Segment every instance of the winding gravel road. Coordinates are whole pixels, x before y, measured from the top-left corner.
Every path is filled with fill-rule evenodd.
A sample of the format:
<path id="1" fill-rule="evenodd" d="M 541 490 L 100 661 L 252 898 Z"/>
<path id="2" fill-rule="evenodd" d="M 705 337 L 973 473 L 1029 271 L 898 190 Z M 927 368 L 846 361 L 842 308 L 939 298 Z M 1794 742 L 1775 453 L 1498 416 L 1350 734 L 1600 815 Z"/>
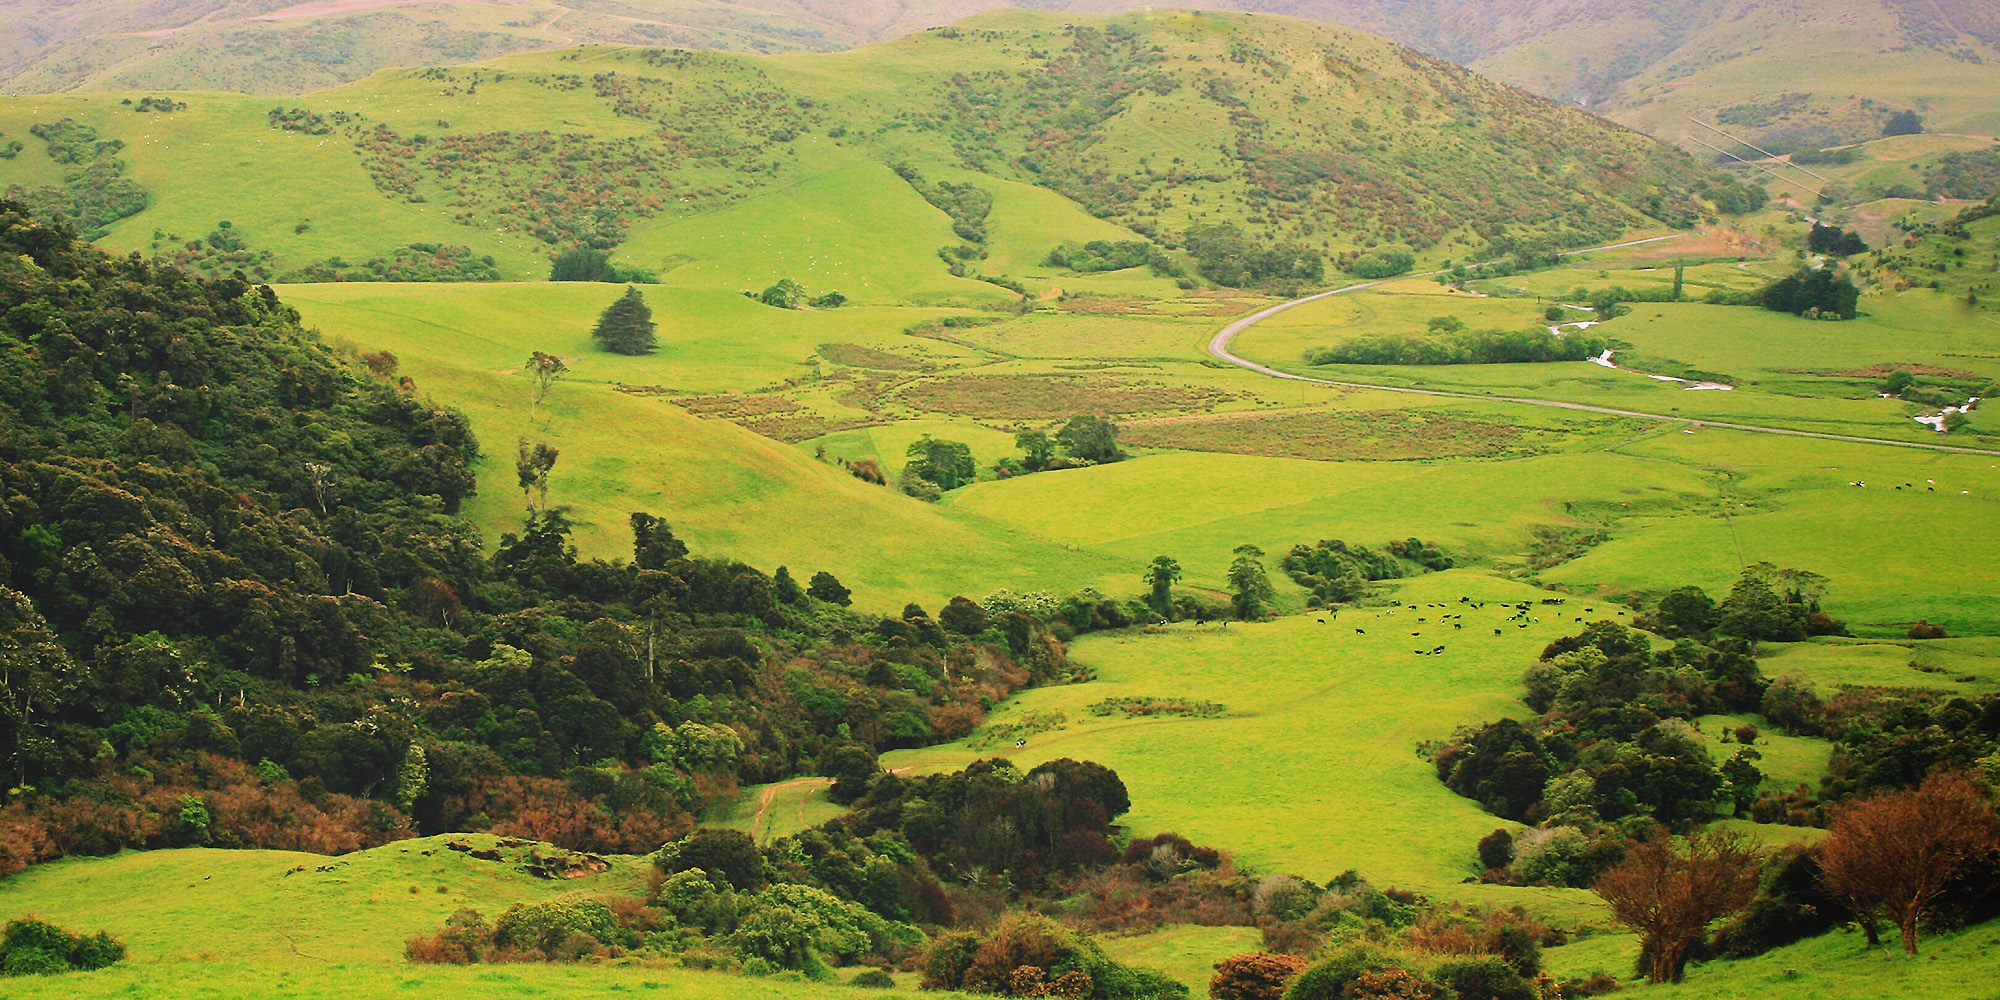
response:
<path id="1" fill-rule="evenodd" d="M 1351 285 L 1285 302 L 1236 321 L 1221 329 L 1206 346 L 1209 353 L 1218 359 L 1270 377 L 1322 385 L 1438 397 L 1531 405 L 1610 415 L 1690 424 L 1696 427 L 1707 427 L 1835 441 L 1982 455 L 2000 455 L 2000 450 L 1995 450 L 1799 430 L 1636 411 L 1557 400 L 1424 389 L 1324 379 L 1284 372 L 1243 358 L 1231 352 L 1230 345 L 1239 334 L 1266 319 L 1305 304 L 1406 279 L 1433 276 L 1443 271 L 1432 271 Z M 1568 252 L 1565 256 L 1633 246 L 1680 238 L 1676 235 L 1627 242 Z"/>

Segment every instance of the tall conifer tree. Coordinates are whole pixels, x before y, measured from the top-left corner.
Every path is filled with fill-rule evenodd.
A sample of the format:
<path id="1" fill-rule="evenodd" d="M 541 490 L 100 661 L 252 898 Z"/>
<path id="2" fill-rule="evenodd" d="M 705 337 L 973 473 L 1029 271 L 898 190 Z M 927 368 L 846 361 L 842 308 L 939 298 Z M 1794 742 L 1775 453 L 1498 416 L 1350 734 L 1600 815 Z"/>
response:
<path id="1" fill-rule="evenodd" d="M 593 332 L 594 337 L 604 350 L 624 355 L 645 355 L 657 349 L 655 329 L 651 311 L 636 287 L 628 286 L 627 292 L 602 313 Z"/>

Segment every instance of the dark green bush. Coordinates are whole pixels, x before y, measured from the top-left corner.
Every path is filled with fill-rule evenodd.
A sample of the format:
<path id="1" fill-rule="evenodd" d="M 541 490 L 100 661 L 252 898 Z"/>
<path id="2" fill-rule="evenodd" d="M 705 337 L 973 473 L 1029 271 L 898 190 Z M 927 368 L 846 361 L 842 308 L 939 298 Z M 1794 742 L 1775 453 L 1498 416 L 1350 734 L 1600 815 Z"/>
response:
<path id="1" fill-rule="evenodd" d="M 9 921 L 0 937 L 0 976 L 51 975 L 74 971 L 91 971 L 107 967 L 125 958 L 124 945 L 102 931 L 88 935 L 71 931 L 30 915 Z"/>

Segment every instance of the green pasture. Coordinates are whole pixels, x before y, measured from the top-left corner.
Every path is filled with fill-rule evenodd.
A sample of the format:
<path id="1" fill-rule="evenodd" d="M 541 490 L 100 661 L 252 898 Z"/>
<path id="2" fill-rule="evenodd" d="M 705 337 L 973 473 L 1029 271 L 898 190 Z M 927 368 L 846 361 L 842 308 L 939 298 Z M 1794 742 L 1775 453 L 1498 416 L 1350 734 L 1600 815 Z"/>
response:
<path id="1" fill-rule="evenodd" d="M 444 847 L 451 840 L 491 848 L 495 837 L 467 833 L 405 841 L 337 858 L 291 852 L 193 849 L 126 853 L 108 858 L 76 858 L 44 864 L 0 882 L 0 913 L 30 913 L 71 928 L 109 931 L 129 947 L 127 961 L 101 972 L 8 980 L 8 998 L 146 996 L 169 1000 L 285 996 L 319 998 L 392 995 L 413 990 L 441 998 L 569 996 L 650 993 L 718 1000 L 823 996 L 823 988 L 788 979 L 761 979 L 680 969 L 655 960 L 567 966 L 524 964 L 461 967 L 407 964 L 402 955 L 405 940 L 434 932 L 458 908 L 475 907 L 491 921 L 511 903 L 539 901 L 571 890 L 610 896 L 643 893 L 645 858 L 616 857 L 610 872 L 574 880 L 546 881 L 518 871 L 511 853 L 504 862 L 482 861 Z"/>
<path id="2" fill-rule="evenodd" d="M 631 892 L 643 889 L 643 858 L 618 858 L 612 871 L 578 880 L 547 881 L 518 872 L 513 861 L 482 861 L 445 847 L 451 840 L 492 848 L 497 838 L 481 834 L 457 834 L 399 842 L 337 858 L 295 852 L 198 849 L 128 852 L 109 858 L 71 858 L 40 865 L 0 883 L 0 912 L 32 913 L 65 926 L 109 930 L 129 947 L 133 966 L 194 960 L 256 962 L 369 962 L 399 956 L 407 938 L 436 930 L 455 909 L 472 906 L 492 917 L 511 903 L 542 900 L 566 891 Z"/>
<path id="3" fill-rule="evenodd" d="M 1144 934 L 1106 936 L 1099 939 L 1106 952 L 1117 961 L 1158 970 L 1187 985 L 1193 998 L 1205 997 L 1218 961 L 1233 955 L 1265 951 L 1260 930 L 1247 927 L 1211 927 L 1196 925 L 1174 925 Z"/>
<path id="4" fill-rule="evenodd" d="M 1684 984 L 1645 988 L 1644 995 L 1661 1000 L 1760 1000 L 1772 997 L 1809 997 L 1830 1000 L 1983 1000 L 2000 990 L 2000 924 L 1989 922 L 1960 931 L 1925 936 L 1920 955 L 1909 959 L 1892 943 L 1891 950 L 1868 948 L 1860 932 L 1842 929 L 1749 959 L 1711 962 L 1690 967 Z"/>
<path id="5" fill-rule="evenodd" d="M 732 291 L 759 291 L 783 278 L 793 278 L 814 295 L 836 290 L 860 304 L 934 303 L 968 305 L 1008 300 L 1012 294 L 991 284 L 951 276 L 935 250 L 958 243 L 947 216 L 930 205 L 894 172 L 878 162 L 843 167 L 725 209 L 674 221 L 647 220 L 633 227 L 632 238 L 620 248 L 620 258 L 641 267 L 663 271 L 669 284 Z"/>
<path id="6" fill-rule="evenodd" d="M 1416 278 L 1310 303 L 1272 317 L 1238 336 L 1232 349 L 1243 357 L 1285 370 L 1330 379 L 1491 395 L 1525 396 L 1669 415 L 1913 441 L 1938 441 L 1938 433 L 1912 420 L 1924 407 L 1876 396 L 1874 366 L 1926 366 L 1963 372 L 1974 382 L 2000 378 L 2000 356 L 1993 355 L 1984 325 L 1969 321 L 1962 301 L 1925 288 L 1865 297 L 1860 318 L 1846 322 L 1812 321 L 1750 307 L 1713 306 L 1699 303 L 1630 303 L 1630 314 L 1594 325 L 1588 332 L 1616 342 L 1615 370 L 1583 362 L 1511 365 L 1402 366 L 1306 365 L 1308 352 L 1367 336 L 1420 336 L 1434 317 L 1455 317 L 1473 328 L 1527 329 L 1550 325 L 1541 312 L 1550 305 L 1582 305 L 1572 291 L 1619 285 L 1635 290 L 1671 287 L 1672 265 L 1628 263 L 1613 271 L 1584 264 L 1479 283 L 1502 294 L 1475 296 Z M 1739 290 L 1764 284 L 1775 263 L 1705 264 L 1687 269 L 1687 296 L 1697 299 L 1705 286 Z M 1693 389 L 1649 374 L 1732 382 L 1728 391 Z M 1570 308 L 1561 323 L 1591 320 L 1590 314 Z M 1993 447 L 1975 436 L 1957 444 Z"/>
<path id="7" fill-rule="evenodd" d="M 2000 650 L 1986 637 L 1967 639 L 1921 640 L 1882 642 L 1834 639 L 1777 647 L 1762 658 L 1763 668 L 1772 677 L 1798 672 L 1829 692 L 1845 687 L 1895 687 L 1928 689 L 1974 696 L 2000 689 Z"/>
<path id="8" fill-rule="evenodd" d="M 1275 560 L 1293 545 L 1334 537 L 1375 546 L 1414 535 L 1441 545 L 1468 562 L 1518 556 L 1528 546 L 1534 525 L 1577 526 L 1576 508 L 1622 515 L 1626 509 L 1670 513 L 1707 504 L 1712 491 L 1698 471 L 1674 463 L 1636 460 L 1595 451 L 1489 462 L 1322 462 L 1210 453 L 1163 453 L 1091 470 L 1050 473 L 970 487 L 948 499 L 950 506 L 1034 531 L 1059 543 L 1118 555 L 1137 568 L 1161 553 L 1178 559 L 1194 580 L 1219 584 L 1235 546 L 1247 542 L 1258 544 Z"/>
<path id="9" fill-rule="evenodd" d="M 1735 740 L 1734 731 L 1745 724 L 1758 727 L 1757 741 L 1749 747 L 1761 755 L 1755 764 L 1765 776 L 1762 788 L 1772 791 L 1788 791 L 1801 784 L 1816 788 L 1820 779 L 1828 773 L 1831 745 L 1822 739 L 1789 735 L 1774 727 L 1759 715 L 1717 715 L 1700 716 L 1695 725 L 1706 739 L 1711 756 L 1720 762 L 1742 749 L 1743 745 Z M 1767 656 L 1759 665 L 1767 671 L 1773 670 L 1773 657 Z M 1781 645 L 1780 650 L 1789 651 L 1792 647 Z"/>
<path id="10" fill-rule="evenodd" d="M 615 383 L 650 385 L 684 371 L 671 347 L 648 359 L 597 354 L 587 345 L 587 319 L 620 290 L 606 285 L 452 286 L 394 289 L 417 297 L 399 313 L 367 302 L 386 285 L 302 288 L 298 306 L 325 334 L 369 350 L 389 349 L 421 391 L 465 411 L 486 452 L 476 469 L 481 492 L 466 508 L 493 541 L 501 531 L 517 529 L 524 509 L 511 460 L 517 438 L 546 439 L 563 452 L 551 481 L 550 503 L 570 507 L 581 552 L 608 557 L 629 556 L 628 513 L 642 509 L 666 517 L 697 550 L 803 574 L 829 569 L 852 589 L 863 606 L 890 608 L 914 599 L 932 605 L 960 593 L 986 593 L 998 587 L 1067 589 L 1124 577 L 1120 564 L 1106 557 L 1071 552 L 1012 528 L 920 502 L 862 481 L 804 451 L 746 431 L 723 420 L 696 417 L 664 398 L 617 392 Z M 528 382 L 518 367 L 536 349 L 576 359 L 577 374 L 554 387 L 535 424 L 528 419 Z M 754 316 L 790 314 L 711 292 L 709 299 Z M 537 302 L 571 317 L 556 338 Z"/>
<path id="11" fill-rule="evenodd" d="M 1540 897 L 1580 918 L 1594 909 L 1584 894 L 1456 885 L 1477 866 L 1471 846 L 1497 826 L 1509 825 L 1441 786 L 1418 744 L 1447 738 L 1458 725 L 1521 713 L 1519 675 L 1547 642 L 1578 627 L 1575 618 L 1614 618 L 1622 609 L 1578 603 L 1540 608 L 1525 629 L 1504 620 L 1515 611 L 1499 603 L 1541 599 L 1546 593 L 1477 572 L 1451 571 L 1401 582 L 1392 593 L 1407 606 L 1297 615 L 1262 624 L 1182 624 L 1136 634 L 1092 635 L 1076 642 L 1071 655 L 1096 675 L 1090 683 L 1022 692 L 994 714 L 989 728 L 1064 717 L 1060 728 L 1026 734 L 1026 746 L 985 746 L 978 733 L 965 743 L 885 754 L 885 767 L 955 768 L 980 757 L 1005 756 L 1025 768 L 1058 757 L 1094 760 L 1115 768 L 1131 792 L 1133 810 L 1123 821 L 1141 835 L 1171 830 L 1201 843 L 1226 847 L 1251 870 L 1292 872 L 1322 882 L 1350 868 L 1381 882 L 1497 901 Z M 1097 716 L 1088 707 L 1109 698 L 1150 698 L 1219 702 L 1224 714 L 1211 718 Z M 1495 603 L 1476 611 L 1460 597 Z M 1445 614 L 1463 614 L 1462 624 L 1440 620 Z M 1444 645 L 1441 655 L 1414 655 Z"/>
<path id="12" fill-rule="evenodd" d="M 1996 554 L 1992 521 L 2000 512 L 2000 457 L 1954 454 L 1703 429 L 1660 433 L 1619 448 L 1619 454 L 1709 472 L 1715 503 L 1686 517 L 1634 518 L 1599 547 L 1542 573 L 1542 579 L 1574 588 L 1600 587 L 1658 592 L 1667 580 L 1698 585 L 1720 598 L 1744 565 L 1766 561 L 1810 570 L 1830 578 L 1826 606 L 1863 634 L 1899 635 L 1920 618 L 1945 623 L 1960 634 L 2000 631 L 2000 593 L 1988 568 Z"/>
<path id="13" fill-rule="evenodd" d="M 802 778 L 778 783 L 743 788 L 733 802 L 709 813 L 702 824 L 737 830 L 753 835 L 761 845 L 815 827 L 848 811 L 827 797 L 828 779 Z"/>
<path id="14" fill-rule="evenodd" d="M 137 113 L 117 102 L 143 93 L 97 93 L 0 97 L 0 129 L 26 146 L 13 160 L 0 160 L 0 186 L 59 184 L 62 169 L 47 157 L 43 141 L 27 133 L 32 124 L 70 117 L 96 128 L 102 139 L 125 141 L 126 174 L 149 192 L 148 210 L 113 224 L 101 244 L 113 253 L 170 251 L 189 240 L 206 237 L 222 221 L 232 222 L 234 233 L 253 249 L 273 251 L 280 271 L 336 256 L 359 262 L 416 242 L 461 244 L 495 258 L 496 267 L 509 278 L 538 278 L 547 275 L 546 247 L 523 234 L 491 231 L 453 223 L 445 206 L 390 200 L 376 191 L 347 137 L 339 132 L 319 137 L 270 127 L 267 117 L 273 98 L 204 92 L 178 95 L 188 106 L 174 113 Z M 155 232 L 180 238 L 154 245 Z"/>

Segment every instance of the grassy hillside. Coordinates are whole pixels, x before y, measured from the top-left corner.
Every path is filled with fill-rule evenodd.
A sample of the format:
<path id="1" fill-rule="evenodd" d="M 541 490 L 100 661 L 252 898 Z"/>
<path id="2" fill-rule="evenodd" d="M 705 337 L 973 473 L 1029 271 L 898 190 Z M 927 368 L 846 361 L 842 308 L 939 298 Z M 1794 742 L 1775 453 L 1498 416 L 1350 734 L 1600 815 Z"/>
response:
<path id="1" fill-rule="evenodd" d="M 1707 156 L 1687 135 L 1718 141 L 1683 120 L 1691 114 L 1761 141 L 1829 145 L 1873 137 L 1891 110 L 1918 109 L 1936 131 L 1993 135 L 2000 127 L 1990 104 L 2000 27 L 1981 4 L 1967 0 L 1836 0 L 1831 5 L 1718 0 L 1683 3 L 1637 0 L 1583 6 L 1543 0 L 1299 0 L 1287 3 L 1217 0 L 1196 6 L 1282 13 L 1378 34 L 1534 93 L 1583 106 Z M 511 51 L 592 42 L 763 52 L 840 49 L 894 38 L 999 8 L 1026 6 L 1093 13 L 1151 7 L 1132 0 L 1034 5 L 1003 0 L 941 0 L 919 8 L 883 1 L 783 0 L 776 2 L 637 0 L 616 5 L 382 0 L 309 3 L 115 0 L 85 6 L 34 1 L 19 5 L 20 29 L 0 53 L 0 76 L 10 92 L 153 89 L 301 93 L 360 78 L 389 66 L 468 64 Z"/>
<path id="2" fill-rule="evenodd" d="M 32 912 L 63 925 L 107 929 L 131 951 L 127 962 L 93 974 L 10 980 L 9 997 L 76 997 L 130 995 L 169 998 L 261 996 L 276 988 L 296 997 L 339 997 L 417 989 L 439 997 L 539 996 L 662 990 L 706 1000 L 808 997 L 825 988 L 783 979 L 755 979 L 630 962 L 587 966 L 511 965 L 500 968 L 408 965 L 401 957 L 406 939 L 433 931 L 458 907 L 479 907 L 490 919 L 512 902 L 534 902 L 571 890 L 611 896 L 642 892 L 643 858 L 617 858 L 613 871 L 577 880 L 546 881 L 524 874 L 515 866 L 526 848 L 504 848 L 502 862 L 482 861 L 444 847 L 451 840 L 492 848 L 496 839 L 481 834 L 406 841 L 337 859 L 291 852 L 192 850 L 146 852 L 51 863 L 0 884 L 0 903 L 9 913 Z"/>
<path id="3" fill-rule="evenodd" d="M 1572 246 L 1700 213 L 1695 199 L 1711 178 L 1668 147 L 1369 36 L 1304 22 L 1258 17 L 1161 13 L 1070 23 L 1048 15 L 1012 12 L 851 52 L 766 58 L 603 46 L 510 56 L 469 68 L 397 70 L 283 101 L 189 92 L 156 112 L 140 90 L 0 100 L 0 130 L 28 147 L 0 165 L 0 183 L 37 190 L 51 183 L 44 144 L 30 131 L 63 120 L 125 146 L 92 155 L 143 191 L 143 200 L 88 224 L 112 248 L 174 257 L 186 266 L 274 279 L 310 265 L 349 266 L 420 243 L 465 247 L 505 278 L 540 277 L 544 258 L 570 246 L 620 247 L 622 259 L 671 283 L 748 285 L 794 269 L 796 281 L 842 284 L 849 297 L 1004 296 L 970 284 L 975 276 L 1031 278 L 1059 242 L 1155 235 L 1172 247 L 1186 231 L 1221 224 L 1244 225 L 1331 257 L 1401 243 L 1433 257 L 1465 257 L 1532 236 Z M 936 207 L 942 185 L 971 183 L 993 208 L 950 224 Z M 954 286 L 931 251 L 960 243 L 979 253 Z M 808 227 L 846 261 L 822 261 L 786 236 Z M 901 281 L 887 285 L 855 269 L 861 260 Z M 907 184 L 881 173 L 882 165 L 906 167 Z"/>

